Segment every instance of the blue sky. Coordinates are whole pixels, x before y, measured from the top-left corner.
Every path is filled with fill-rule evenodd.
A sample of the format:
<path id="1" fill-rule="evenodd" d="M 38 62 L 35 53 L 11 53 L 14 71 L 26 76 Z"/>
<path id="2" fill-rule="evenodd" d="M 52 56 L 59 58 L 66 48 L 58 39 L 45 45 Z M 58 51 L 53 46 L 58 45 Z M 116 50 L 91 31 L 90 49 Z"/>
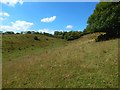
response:
<path id="1" fill-rule="evenodd" d="M 23 3 L 17 3 L 14 5 L 8 5 L 5 3 L 2 4 L 2 10 L 0 10 L 0 20 L 3 22 L 0 24 L 0 28 L 4 31 L 10 31 L 19 32 L 29 30 L 33 31 L 33 30 L 37 31 L 44 32 L 52 33 L 57 30 L 60 31 L 68 31 L 75 30 L 83 31 L 85 28 L 87 24 L 87 20 L 89 16 L 93 13 L 94 10 L 96 5 L 99 2 L 55 2 L 57 3 L 53 2 L 25 2 Z"/>

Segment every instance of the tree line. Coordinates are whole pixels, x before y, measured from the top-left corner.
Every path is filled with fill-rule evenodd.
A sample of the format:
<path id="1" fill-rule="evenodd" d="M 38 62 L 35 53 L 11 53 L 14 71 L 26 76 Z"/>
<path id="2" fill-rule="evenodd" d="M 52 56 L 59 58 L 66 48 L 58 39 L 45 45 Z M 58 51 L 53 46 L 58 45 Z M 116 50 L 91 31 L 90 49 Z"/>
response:
<path id="1" fill-rule="evenodd" d="M 67 32 L 55 31 L 53 35 L 45 32 L 42 33 L 42 32 L 28 31 L 19 33 L 15 33 L 12 31 L 7 31 L 2 34 L 36 34 L 43 35 L 51 37 L 59 38 L 68 40 L 72 40 L 80 38 L 80 36 L 81 36 L 84 34 L 80 31 L 71 31 Z"/>
<path id="2" fill-rule="evenodd" d="M 5 34 L 12 34 L 10 35 L 15 34 L 34 34 L 45 35 L 51 37 L 53 37 L 53 35 L 45 32 L 41 33 L 43 32 L 30 31 L 23 32 L 23 31 L 19 33 L 17 33 L 19 32 L 15 33 L 12 31 L 5 31 L 7 32 L 2 33 L 4 32 L 0 32 L 4 35 Z"/>

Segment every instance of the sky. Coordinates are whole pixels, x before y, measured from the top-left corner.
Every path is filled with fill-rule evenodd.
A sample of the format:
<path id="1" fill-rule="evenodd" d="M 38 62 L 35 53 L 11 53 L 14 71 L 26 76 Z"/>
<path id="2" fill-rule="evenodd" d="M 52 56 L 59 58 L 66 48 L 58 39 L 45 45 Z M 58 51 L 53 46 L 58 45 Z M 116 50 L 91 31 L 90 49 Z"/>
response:
<path id="1" fill-rule="evenodd" d="M 53 34 L 55 30 L 56 31 L 72 31 L 70 30 L 77 31 L 82 31 L 86 28 L 87 22 L 87 20 L 94 10 L 96 5 L 99 2 L 22 2 L 22 0 L 14 0 L 10 2 L 9 1 L 11 0 L 3 0 L 5 1 L 1 1 L 0 3 L 2 6 L 0 10 L 0 30 L 4 31 L 2 32 L 9 31 L 19 32 L 24 31 L 32 31 L 45 32 Z"/>

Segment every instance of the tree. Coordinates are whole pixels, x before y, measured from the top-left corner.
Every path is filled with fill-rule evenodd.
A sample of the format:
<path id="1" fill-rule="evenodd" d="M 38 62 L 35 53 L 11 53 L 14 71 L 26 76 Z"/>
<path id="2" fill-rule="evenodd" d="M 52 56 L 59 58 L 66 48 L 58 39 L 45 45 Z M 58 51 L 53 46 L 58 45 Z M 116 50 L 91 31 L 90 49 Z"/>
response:
<path id="1" fill-rule="evenodd" d="M 51 37 L 53 37 L 53 35 L 45 32 L 43 32 L 43 35 Z"/>
<path id="2" fill-rule="evenodd" d="M 41 34 L 38 32 L 34 32 L 34 34 Z"/>
<path id="3" fill-rule="evenodd" d="M 7 31 L 3 34 L 14 34 L 14 32 L 12 31 Z"/>
<path id="4" fill-rule="evenodd" d="M 27 31 L 26 34 L 32 34 L 32 31 Z"/>
<path id="5" fill-rule="evenodd" d="M 21 34 L 17 32 L 16 34 Z"/>
<path id="6" fill-rule="evenodd" d="M 69 31 L 71 32 L 67 32 L 64 37 L 64 38 L 68 40 L 72 40 L 80 38 L 81 34 L 81 32 L 75 31 Z"/>
<path id="7" fill-rule="evenodd" d="M 96 9 L 95 9 L 93 14 L 89 17 L 87 22 L 88 24 L 88 25 L 85 30 L 87 31 L 84 31 L 84 32 L 88 31 L 86 32 L 104 32 L 110 36 L 120 36 L 120 3 L 118 2 L 100 2 L 100 3 L 96 5 Z"/>
<path id="8" fill-rule="evenodd" d="M 54 33 L 54 37 L 61 38 L 63 37 L 63 32 L 59 31 L 55 31 Z"/>

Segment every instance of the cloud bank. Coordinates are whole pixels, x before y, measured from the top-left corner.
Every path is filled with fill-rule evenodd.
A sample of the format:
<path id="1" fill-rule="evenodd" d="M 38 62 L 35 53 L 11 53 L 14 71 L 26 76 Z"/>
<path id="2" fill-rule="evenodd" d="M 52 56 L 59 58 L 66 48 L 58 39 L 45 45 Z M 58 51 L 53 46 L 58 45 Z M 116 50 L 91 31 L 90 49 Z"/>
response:
<path id="1" fill-rule="evenodd" d="M 11 31 L 16 32 L 26 31 L 30 28 L 31 28 L 32 25 L 33 27 L 33 23 L 24 21 L 17 20 L 19 21 L 11 22 L 12 25 L 10 26 L 6 25 L 2 25 L 0 26 L 0 30 L 4 31 L 3 32 L 7 31 Z"/>

